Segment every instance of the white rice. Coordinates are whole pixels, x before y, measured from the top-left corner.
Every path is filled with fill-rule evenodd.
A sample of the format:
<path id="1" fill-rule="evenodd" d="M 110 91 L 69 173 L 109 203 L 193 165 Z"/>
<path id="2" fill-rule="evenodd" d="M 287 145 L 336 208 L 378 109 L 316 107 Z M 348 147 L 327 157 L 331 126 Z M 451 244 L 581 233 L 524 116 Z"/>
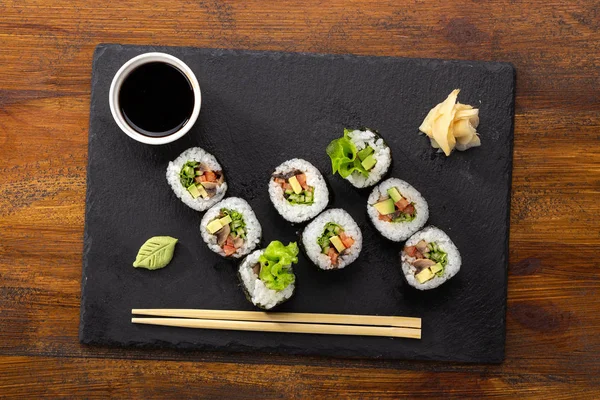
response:
<path id="1" fill-rule="evenodd" d="M 246 257 L 242 262 L 239 268 L 239 276 L 243 286 L 250 301 L 255 305 L 264 309 L 270 309 L 279 304 L 287 300 L 293 295 L 295 288 L 295 283 L 291 283 L 283 291 L 277 291 L 267 288 L 263 282 L 254 272 L 252 268 L 258 262 L 259 258 L 263 253 L 264 249 L 255 251 Z"/>
<path id="2" fill-rule="evenodd" d="M 368 198 L 367 211 L 376 229 L 385 237 L 390 240 L 397 242 L 404 241 L 424 226 L 428 219 L 429 215 L 428 205 L 426 201 L 418 191 L 408 183 L 402 180 L 395 178 L 391 178 L 386 180 L 376 187 L 374 189 Z M 397 187 L 401 195 L 414 205 L 416 212 L 416 217 L 410 222 L 388 222 L 379 219 L 379 213 L 373 205 L 376 204 L 381 196 L 389 197 L 387 190 L 393 187 Z"/>
<path id="3" fill-rule="evenodd" d="M 416 233 L 406 241 L 405 246 L 414 246 L 421 240 L 425 240 L 427 243 L 436 242 L 440 249 L 447 253 L 447 258 L 448 262 L 441 277 L 435 276 L 422 284 L 416 280 L 415 275 L 417 269 L 410 264 L 416 259 L 409 256 L 403 251 L 401 251 L 401 256 L 402 270 L 409 284 L 414 287 L 420 290 L 427 290 L 435 288 L 439 286 L 454 276 L 460 270 L 461 264 L 461 257 L 459 251 L 455 245 L 445 232 L 433 226 L 429 226 L 424 229 Z"/>
<path id="4" fill-rule="evenodd" d="M 314 187 L 313 198 L 313 204 L 309 205 L 296 204 L 292 204 L 285 199 L 284 195 L 284 191 L 280 184 L 276 183 L 271 175 L 269 179 L 269 184 L 268 188 L 270 198 L 274 206 L 280 215 L 289 222 L 296 223 L 307 221 L 313 218 L 326 208 L 329 200 L 329 192 L 325 181 L 319 170 L 306 160 L 296 158 L 284 162 L 275 169 L 274 174 L 284 174 L 294 170 L 299 170 L 305 173 L 307 185 Z"/>
<path id="5" fill-rule="evenodd" d="M 250 205 L 243 199 L 235 197 L 230 197 L 218 203 L 209 209 L 204 215 L 201 221 L 200 226 L 201 236 L 208 246 L 210 250 L 220 255 L 225 257 L 225 253 L 217 243 L 217 236 L 209 233 L 206 226 L 219 215 L 222 208 L 234 210 L 242 214 L 246 225 L 246 238 L 243 245 L 233 254 L 229 257 L 239 258 L 249 253 L 256 248 L 261 239 L 262 233 L 262 228 Z"/>
<path id="6" fill-rule="evenodd" d="M 199 197 L 194 199 L 187 189 L 181 184 L 179 176 L 181 170 L 184 164 L 189 161 L 195 161 L 205 163 L 212 171 L 222 171 L 222 168 L 214 156 L 199 147 L 194 147 L 186 150 L 172 162 L 169 162 L 166 173 L 167 180 L 175 194 L 184 204 L 197 211 L 203 211 L 220 201 L 224 197 L 227 190 L 227 183 L 225 182 L 218 186 L 216 194 L 212 198 L 206 199 Z"/>
<path id="7" fill-rule="evenodd" d="M 307 225 L 302 234 L 302 243 L 307 255 L 315 265 L 324 270 L 341 269 L 345 267 L 357 259 L 362 249 L 362 233 L 359 227 L 352 217 L 344 209 L 331 209 L 322 213 L 313 221 Z M 322 250 L 316 240 L 323 234 L 325 225 L 330 222 L 336 223 L 341 226 L 347 235 L 354 239 L 354 243 L 343 255 L 339 257 L 337 266 L 332 265 L 330 259 L 327 255 L 322 253 Z"/>
<path id="8" fill-rule="evenodd" d="M 358 172 L 354 172 L 346 178 L 352 185 L 358 188 L 363 188 L 375 185 L 380 181 L 387 172 L 391 164 L 391 152 L 385 141 L 372 131 L 368 130 L 363 131 L 355 130 L 347 134 L 355 145 L 358 152 L 368 146 L 373 148 L 374 152 L 374 156 L 377 162 L 373 168 L 368 171 L 368 176 L 365 176 Z"/>

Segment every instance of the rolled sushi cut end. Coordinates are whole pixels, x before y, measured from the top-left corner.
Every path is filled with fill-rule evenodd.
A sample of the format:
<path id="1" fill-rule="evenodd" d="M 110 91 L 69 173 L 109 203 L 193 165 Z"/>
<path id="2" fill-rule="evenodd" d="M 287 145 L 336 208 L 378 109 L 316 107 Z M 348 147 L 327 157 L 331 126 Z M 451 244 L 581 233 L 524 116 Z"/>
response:
<path id="1" fill-rule="evenodd" d="M 368 129 L 364 130 L 356 130 L 344 129 L 344 136 L 334 140 L 329 144 L 326 151 L 331 160 L 333 173 L 339 173 L 341 177 L 347 180 L 354 186 L 358 188 L 363 188 L 372 186 L 378 183 L 388 171 L 391 164 L 391 153 L 390 149 L 382 138 L 376 133 Z"/>
<path id="2" fill-rule="evenodd" d="M 309 162 L 305 160 L 296 158 L 286 161 L 277 167 L 271 177 L 269 183 L 269 196 L 274 206 L 280 215 L 289 222 L 297 223 L 306 221 L 312 219 L 322 211 L 327 206 L 329 199 L 329 192 L 326 183 L 318 169 Z"/>
<path id="3" fill-rule="evenodd" d="M 429 215 L 428 204 L 421 194 L 415 188 L 405 181 L 395 178 L 391 178 L 386 180 L 376 187 L 369 196 L 367 206 L 367 212 L 375 228 L 385 237 L 390 240 L 397 242 L 404 241 L 424 226 L 428 219 Z"/>
<path id="4" fill-rule="evenodd" d="M 227 190 L 227 185 L 224 174 L 220 165 L 214 156 L 199 147 L 195 147 L 186 150 L 178 157 L 168 165 L 166 175 L 167 180 L 175 194 L 184 204 L 197 211 L 204 211 L 218 202 L 223 199 Z"/>
<path id="5" fill-rule="evenodd" d="M 261 239 L 262 229 L 260 224 L 251 207 L 245 200 L 235 197 L 230 197 L 216 204 L 207 211 L 203 217 L 200 224 L 200 230 L 202 238 L 208 246 L 210 250 L 224 257 L 240 258 L 248 254 L 255 249 Z"/>
<path id="6" fill-rule="evenodd" d="M 332 209 L 324 212 L 307 225 L 302 234 L 302 243 L 307 255 L 315 265 L 324 270 L 330 270 L 341 269 L 349 265 L 357 259 L 362 249 L 362 233 L 359 227 L 352 217 L 345 210 L 339 209 Z"/>
<path id="7" fill-rule="evenodd" d="M 295 276 L 292 265 L 298 262 L 298 247 L 295 241 L 285 246 L 280 241 L 273 241 L 264 249 L 254 251 L 243 260 L 239 268 L 239 277 L 247 298 L 251 303 L 260 308 L 268 310 L 288 300 L 295 292 Z"/>
<path id="8" fill-rule="evenodd" d="M 408 239 L 401 253 L 401 258 L 402 270 L 409 284 L 419 290 L 427 290 L 435 288 L 439 286 L 454 276 L 460 270 L 461 264 L 461 256 L 456 246 L 445 232 L 433 226 L 430 226 L 418 232 Z"/>

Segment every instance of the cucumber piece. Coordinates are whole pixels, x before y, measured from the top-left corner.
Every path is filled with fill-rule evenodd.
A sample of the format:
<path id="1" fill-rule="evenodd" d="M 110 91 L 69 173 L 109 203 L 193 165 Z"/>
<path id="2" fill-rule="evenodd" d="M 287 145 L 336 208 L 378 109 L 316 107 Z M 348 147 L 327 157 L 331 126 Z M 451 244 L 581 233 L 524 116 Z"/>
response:
<path id="1" fill-rule="evenodd" d="M 376 165 L 377 161 L 374 156 L 375 155 L 370 155 L 364 159 L 361 163 L 361 164 L 365 170 L 369 171 L 370 170 Z"/>
<path id="2" fill-rule="evenodd" d="M 362 161 L 367 158 L 367 157 L 373 153 L 374 153 L 374 149 L 372 147 L 368 146 L 358 152 L 357 154 L 358 158 Z"/>
<path id="3" fill-rule="evenodd" d="M 440 263 L 436 263 L 436 264 L 430 267 L 430 269 L 433 274 L 437 274 L 439 272 L 443 271 L 443 268 L 441 264 Z"/>

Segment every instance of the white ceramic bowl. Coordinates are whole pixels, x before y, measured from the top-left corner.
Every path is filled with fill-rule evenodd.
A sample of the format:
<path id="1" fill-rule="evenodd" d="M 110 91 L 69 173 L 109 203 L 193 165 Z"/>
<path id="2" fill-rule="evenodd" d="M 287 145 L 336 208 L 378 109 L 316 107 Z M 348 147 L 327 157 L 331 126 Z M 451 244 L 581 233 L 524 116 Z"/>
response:
<path id="1" fill-rule="evenodd" d="M 192 70 L 181 60 L 169 54 L 156 52 L 142 54 L 131 59 L 120 68 L 114 77 L 110 88 L 109 97 L 110 109 L 113 117 L 120 129 L 130 137 L 135 140 L 142 143 L 154 145 L 159 145 L 172 142 L 182 137 L 189 131 L 196 121 L 199 115 L 201 103 L 201 93 L 199 84 Z M 144 64 L 153 62 L 163 62 L 171 65 L 179 69 L 187 78 L 192 86 L 194 97 L 194 106 L 189 120 L 176 132 L 167 136 L 159 137 L 153 137 L 142 135 L 129 126 L 121 112 L 121 108 L 119 104 L 119 93 L 122 85 L 127 76 L 135 69 Z"/>

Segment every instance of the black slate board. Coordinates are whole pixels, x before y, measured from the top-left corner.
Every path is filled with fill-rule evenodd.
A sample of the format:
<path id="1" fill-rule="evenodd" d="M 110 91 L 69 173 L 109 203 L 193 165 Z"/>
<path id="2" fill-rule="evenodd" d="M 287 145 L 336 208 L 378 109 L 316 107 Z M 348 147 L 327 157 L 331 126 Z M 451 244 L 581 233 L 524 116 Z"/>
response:
<path id="1" fill-rule="evenodd" d="M 94 55 L 89 140 L 89 157 L 83 266 L 80 341 L 86 344 L 259 351 L 337 356 L 469 361 L 474 362 L 502 362 L 504 355 L 509 213 L 514 107 L 514 68 L 506 63 L 237 51 L 208 49 L 99 45 Z M 364 232 L 364 248 L 358 261 L 345 270 L 329 273 L 319 271 L 302 255 L 296 269 L 298 288 L 295 296 L 280 311 L 417 316 L 423 318 L 422 340 L 202 330 L 134 325 L 130 323 L 131 308 L 191 308 L 253 310 L 238 285 L 235 265 L 224 261 L 205 247 L 197 228 L 202 215 L 186 207 L 174 196 L 164 177 L 167 163 L 188 147 L 199 145 L 216 155 L 225 169 L 230 185 L 228 195 L 248 199 L 264 228 L 263 244 L 276 239 L 294 241 L 299 228 L 284 221 L 271 206 L 267 192 L 267 180 L 275 165 L 295 156 L 309 160 L 323 172 L 334 194 L 329 207 L 341 207 L 350 212 Z M 438 289 L 421 293 L 405 284 L 397 261 L 400 245 L 383 240 L 368 222 L 365 206 L 369 190 L 359 191 L 331 173 L 324 147 L 346 127 L 376 128 L 391 146 L 394 161 L 392 175 L 409 181 L 428 199 L 431 223 L 447 231 L 461 251 L 464 265 L 458 275 Z M 109 84 L 119 67 L 130 58 L 147 51 L 163 51 L 179 57 L 193 69 L 201 85 L 203 101 L 199 120 L 188 135 L 171 145 L 149 146 L 135 142 L 122 133 L 112 119 L 108 103 Z M 458 101 L 480 107 L 482 147 L 447 157 L 434 152 L 417 128 L 430 108 L 447 97 L 453 88 L 462 88 Z M 172 264 L 160 271 L 135 270 L 131 265 L 140 245 L 153 235 L 169 235 L 180 238 Z"/>

